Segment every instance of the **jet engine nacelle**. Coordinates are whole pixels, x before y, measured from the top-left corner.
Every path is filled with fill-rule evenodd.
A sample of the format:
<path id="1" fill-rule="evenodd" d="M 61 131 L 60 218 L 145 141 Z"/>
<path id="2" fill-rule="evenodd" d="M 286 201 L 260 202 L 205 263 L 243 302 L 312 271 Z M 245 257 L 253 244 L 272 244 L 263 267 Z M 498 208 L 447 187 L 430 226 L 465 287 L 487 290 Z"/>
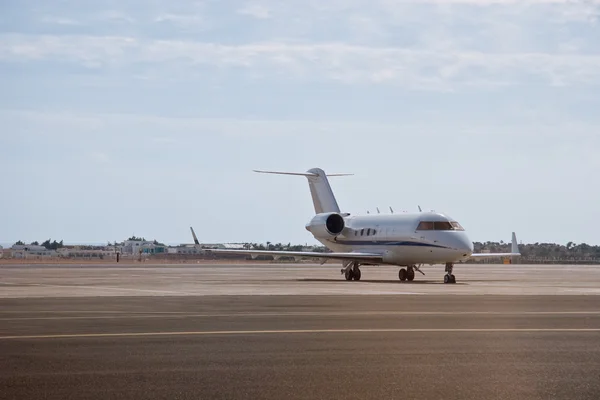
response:
<path id="1" fill-rule="evenodd" d="M 325 238 L 334 237 L 342 233 L 345 226 L 345 222 L 343 217 L 341 214 L 333 212 L 334 213 L 323 213 L 315 215 L 310 222 L 306 225 L 306 229 L 316 237 Z"/>

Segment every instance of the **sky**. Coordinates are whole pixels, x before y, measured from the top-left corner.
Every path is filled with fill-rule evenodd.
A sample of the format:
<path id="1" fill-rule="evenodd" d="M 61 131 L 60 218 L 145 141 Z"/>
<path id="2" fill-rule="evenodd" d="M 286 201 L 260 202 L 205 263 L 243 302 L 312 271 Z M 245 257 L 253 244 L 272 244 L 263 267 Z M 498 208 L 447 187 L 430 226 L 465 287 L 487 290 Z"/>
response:
<path id="1" fill-rule="evenodd" d="M 0 3 L 0 105 L 0 243 L 54 239 L 72 243 L 106 243 L 135 235 L 170 243 L 191 243 L 190 225 L 202 242 L 267 242 L 317 243 L 303 227 L 314 214 L 306 178 L 255 174 L 253 168 L 303 172 L 317 166 L 331 173 L 354 173 L 349 177 L 330 178 L 342 211 L 358 214 L 393 207 L 396 212 L 424 210 L 443 211 L 462 223 L 473 241 L 509 241 L 512 230 L 523 243 L 547 242 L 600 244 L 596 222 L 600 219 L 600 156 L 600 0 L 430 0 L 408 1 L 380 0 L 199 1 L 133 0 L 5 0 Z"/>

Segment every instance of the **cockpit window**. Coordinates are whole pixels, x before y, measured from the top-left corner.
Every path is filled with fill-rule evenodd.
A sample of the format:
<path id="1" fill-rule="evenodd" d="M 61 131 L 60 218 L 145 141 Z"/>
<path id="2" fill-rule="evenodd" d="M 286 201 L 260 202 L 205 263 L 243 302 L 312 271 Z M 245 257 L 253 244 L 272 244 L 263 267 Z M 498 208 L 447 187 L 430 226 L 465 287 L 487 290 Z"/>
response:
<path id="1" fill-rule="evenodd" d="M 464 231 L 464 229 L 458 222 L 454 221 L 451 222 L 451 223 L 454 230 L 457 230 Z"/>
<path id="2" fill-rule="evenodd" d="M 453 221 L 452 222 L 446 221 L 421 221 L 416 229 L 419 231 L 428 230 L 445 231 L 456 230 L 460 230 L 460 231 L 464 230 L 461 225 L 457 222 Z"/>
<path id="3" fill-rule="evenodd" d="M 418 230 L 433 230 L 434 228 L 434 223 L 429 221 L 421 221 L 418 226 L 417 229 Z"/>
<path id="4" fill-rule="evenodd" d="M 435 221 L 434 224 L 434 230 L 445 230 L 443 231 L 449 230 L 453 230 L 453 228 L 450 222 L 446 221 Z"/>

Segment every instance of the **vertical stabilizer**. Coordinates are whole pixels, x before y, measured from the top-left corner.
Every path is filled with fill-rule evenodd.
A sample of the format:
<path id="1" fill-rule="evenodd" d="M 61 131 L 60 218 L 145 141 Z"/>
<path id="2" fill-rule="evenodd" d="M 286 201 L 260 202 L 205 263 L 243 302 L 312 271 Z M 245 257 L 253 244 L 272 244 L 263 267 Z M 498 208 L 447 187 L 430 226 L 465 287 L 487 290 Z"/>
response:
<path id="1" fill-rule="evenodd" d="M 511 253 L 514 254 L 520 254 L 520 253 L 515 232 L 512 232 L 511 247 Z M 510 259 L 510 263 L 513 264 L 518 260 L 518 256 L 511 256 Z"/>
<path id="2" fill-rule="evenodd" d="M 190 227 L 191 232 L 194 240 L 194 242 L 196 245 L 200 244 L 194 231 L 192 227 Z"/>
<path id="3" fill-rule="evenodd" d="M 340 209 L 332 190 L 327 177 L 330 176 L 347 176 L 352 174 L 326 174 L 321 168 L 313 168 L 304 173 L 283 172 L 269 171 L 254 170 L 255 172 L 264 173 L 286 175 L 297 175 L 307 177 L 316 215 L 317 214 L 332 212 L 340 213 Z"/>
<path id="4" fill-rule="evenodd" d="M 340 209 L 326 175 L 322 169 L 314 168 L 308 171 L 311 175 L 307 176 L 315 211 L 318 215 L 320 213 L 335 212 L 340 213 Z"/>
<path id="5" fill-rule="evenodd" d="M 519 250 L 516 236 L 515 232 L 512 232 L 511 249 L 511 253 L 519 253 Z"/>

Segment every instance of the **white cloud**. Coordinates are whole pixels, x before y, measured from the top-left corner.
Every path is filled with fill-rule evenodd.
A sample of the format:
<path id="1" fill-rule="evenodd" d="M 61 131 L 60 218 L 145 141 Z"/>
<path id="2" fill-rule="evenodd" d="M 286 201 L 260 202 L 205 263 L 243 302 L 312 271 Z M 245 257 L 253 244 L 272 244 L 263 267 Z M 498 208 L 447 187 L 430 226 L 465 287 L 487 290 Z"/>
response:
<path id="1" fill-rule="evenodd" d="M 97 9 L 83 18 L 81 9 L 67 10 L 54 23 L 85 21 L 102 31 L 101 25 L 110 27 L 111 36 L 0 34 L 0 62 L 45 62 L 68 63 L 98 70 L 109 69 L 114 76 L 168 82 L 184 79 L 210 79 L 212 73 L 225 77 L 232 73 L 247 79 L 290 79 L 305 81 L 335 81 L 345 83 L 377 83 L 424 89 L 449 90 L 461 85 L 490 87 L 533 82 L 553 85 L 596 84 L 600 82 L 598 29 L 592 23 L 598 12 L 599 0 L 343 0 L 291 2 L 260 0 L 238 3 L 241 7 L 205 2 L 184 2 L 176 6 L 159 0 L 151 8 L 137 11 L 136 1 L 125 0 L 121 6 L 108 10 Z M 230 17 L 236 13 L 263 19 L 259 25 L 235 18 L 235 28 Z M 210 41 L 201 42 L 188 39 L 190 31 L 199 29 Z M 228 28 L 226 36 L 221 36 L 224 28 Z"/>
<path id="2" fill-rule="evenodd" d="M 89 158 L 94 162 L 100 164 L 109 164 L 110 162 L 110 158 L 106 153 L 97 151 L 99 152 L 93 152 L 89 154 Z"/>
<path id="3" fill-rule="evenodd" d="M 547 5 L 552 4 L 567 5 L 600 4 L 600 0 L 375 0 L 373 4 L 397 5 L 404 4 L 429 4 L 452 5 L 466 5 L 485 6 L 502 5 L 506 6 L 517 5 Z M 366 0 L 359 3 L 364 4 L 371 0 Z"/>
<path id="4" fill-rule="evenodd" d="M 278 119 L 272 118 L 215 118 L 163 116 L 139 114 L 65 112 L 61 113 L 37 111 L 0 110 L 0 119 L 8 123 L 29 124 L 33 127 L 28 135 L 34 142 L 46 137 L 58 138 L 62 141 L 71 142 L 80 139 L 88 143 L 97 143 L 92 140 L 97 139 L 104 144 L 122 137 L 122 141 L 117 141 L 120 146 L 129 141 L 137 146 L 147 143 L 186 143 L 193 139 L 203 143 L 207 136 L 252 137 L 302 137 L 306 135 L 324 135 L 338 139 L 340 131 L 352 136 L 364 138 L 364 131 L 382 132 L 388 135 L 396 135 L 400 132 L 416 132 L 423 137 L 440 135 L 439 127 L 419 118 L 401 121 L 345 120 Z M 496 137 L 499 132 L 517 139 L 523 132 L 511 132 L 516 127 L 525 130 L 536 146 L 549 145 L 553 143 L 541 143 L 531 128 L 543 129 L 545 137 L 552 135 L 554 140 L 576 143 L 587 140 L 594 145 L 600 141 L 600 136 L 594 134 L 595 123 L 576 119 L 563 119 L 555 110 L 519 109 L 504 111 L 500 119 L 511 118 L 500 126 L 493 120 L 479 120 L 475 116 L 468 120 L 457 119 L 441 110 L 429 115 L 434 119 L 443 123 L 453 122 L 454 128 L 464 127 L 461 132 L 473 136 Z M 42 127 L 47 127 L 52 133 L 47 133 Z M 128 132 L 123 137 L 122 132 Z"/>
<path id="5" fill-rule="evenodd" d="M 127 14 L 118 10 L 106 10 L 98 13 L 97 17 L 102 20 L 120 23 L 132 24 L 136 22 L 136 19 L 130 15 Z"/>
<path id="6" fill-rule="evenodd" d="M 199 67 L 233 68 L 245 70 L 269 79 L 274 74 L 282 74 L 286 77 L 307 80 L 335 80 L 349 83 L 378 82 L 392 83 L 408 87 L 437 88 L 480 82 L 495 85 L 527 82 L 534 79 L 552 83 L 557 82 L 563 84 L 600 83 L 600 55 L 575 54 L 571 52 L 559 53 L 489 53 L 473 51 L 439 50 L 386 47 L 372 47 L 338 43 L 296 44 L 279 42 L 230 45 L 186 41 L 142 40 L 126 37 L 0 35 L 0 60 L 9 61 L 48 60 L 68 61 L 85 65 L 118 67 L 127 71 L 139 63 L 158 65 L 168 76 L 170 68 L 186 68 L 190 75 L 186 75 L 185 79 L 205 74 Z"/>
<path id="7" fill-rule="evenodd" d="M 41 22 L 43 22 L 49 24 L 63 25 L 70 26 L 78 26 L 82 25 L 81 23 L 73 19 L 61 17 L 51 16 L 46 16 L 41 18 Z"/>
<path id="8" fill-rule="evenodd" d="M 154 22 L 168 22 L 176 24 L 185 27 L 194 27 L 203 26 L 207 24 L 206 18 L 199 15 L 194 15 L 174 14 L 169 13 L 165 14 L 162 14 L 154 18 Z"/>
<path id="9" fill-rule="evenodd" d="M 172 137 L 167 137 L 161 136 L 163 137 L 157 137 L 151 138 L 151 141 L 160 145 L 174 144 L 177 141 Z"/>
<path id="10" fill-rule="evenodd" d="M 258 19 L 267 19 L 271 17 L 270 10 L 266 7 L 262 5 L 256 4 L 248 4 L 243 7 L 235 11 L 243 15 L 248 15 Z"/>

